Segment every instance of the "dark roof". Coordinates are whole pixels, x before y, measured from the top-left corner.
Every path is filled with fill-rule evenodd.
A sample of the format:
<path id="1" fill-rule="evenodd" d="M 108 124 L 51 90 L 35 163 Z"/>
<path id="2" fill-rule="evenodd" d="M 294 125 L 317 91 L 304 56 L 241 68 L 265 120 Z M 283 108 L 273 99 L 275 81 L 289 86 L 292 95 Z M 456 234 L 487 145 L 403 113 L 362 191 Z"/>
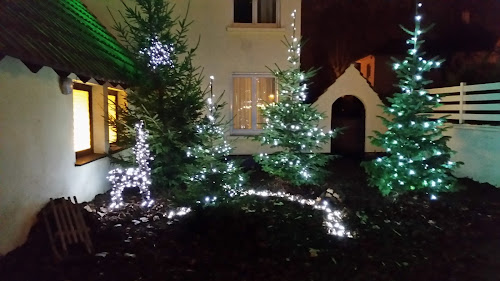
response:
<path id="1" fill-rule="evenodd" d="M 62 76 L 74 73 L 82 80 L 94 79 L 102 82 L 106 81 L 116 84 L 127 84 L 128 78 L 134 70 L 134 64 L 129 53 L 100 23 L 79 0 L 0 0 L 0 59 L 6 55 L 20 59 L 33 71 L 37 71 L 43 66 L 51 67 Z"/>

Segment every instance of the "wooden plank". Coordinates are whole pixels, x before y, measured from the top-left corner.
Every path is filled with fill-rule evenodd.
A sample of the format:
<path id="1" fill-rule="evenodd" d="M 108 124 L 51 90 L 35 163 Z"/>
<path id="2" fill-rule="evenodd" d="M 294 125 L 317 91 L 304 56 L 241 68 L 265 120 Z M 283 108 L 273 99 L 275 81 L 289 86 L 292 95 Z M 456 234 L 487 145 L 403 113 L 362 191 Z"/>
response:
<path id="1" fill-rule="evenodd" d="M 61 228 L 62 230 L 61 224 L 61 220 L 59 217 L 56 206 L 53 199 L 51 197 L 50 202 L 56 223 L 57 228 L 58 230 L 56 233 L 56 237 L 59 237 L 60 241 L 61 239 L 62 248 L 65 253 L 67 252 L 66 240 L 63 234 L 61 234 Z"/>
<path id="2" fill-rule="evenodd" d="M 447 104 L 440 106 L 436 108 L 436 110 L 441 111 L 453 111 L 458 112 L 460 109 L 460 105 L 458 104 Z M 455 112 L 450 112 L 453 113 Z"/>
<path id="3" fill-rule="evenodd" d="M 486 111 L 500 111 L 500 103 L 498 104 L 465 104 L 464 106 L 464 110 Z"/>
<path id="4" fill-rule="evenodd" d="M 65 230 L 68 236 L 68 237 L 72 238 L 74 243 L 77 243 L 79 240 L 76 233 L 77 232 L 75 227 L 73 218 L 71 217 L 70 210 L 72 207 L 71 201 L 69 201 L 63 198 L 62 201 L 61 208 L 62 206 L 63 214 L 65 215 L 67 222 L 67 229 Z"/>
<path id="5" fill-rule="evenodd" d="M 47 209 L 42 212 L 42 213 L 47 231 L 48 232 L 49 240 L 50 241 L 52 250 L 56 259 L 56 261 L 60 261 L 62 258 L 62 257 L 57 248 L 57 244 L 54 238 L 52 229 L 48 219 L 48 215 L 47 214 L 48 210 Z"/>
<path id="6" fill-rule="evenodd" d="M 60 234 L 58 235 L 62 235 L 65 237 L 67 245 L 69 245 L 75 242 L 76 241 L 73 241 L 72 237 L 69 233 L 68 228 L 69 230 L 68 221 L 65 213 L 64 211 L 63 204 L 62 202 L 60 203 L 55 205 L 55 208 L 57 211 L 61 220 L 61 228 L 59 231 Z"/>
<path id="7" fill-rule="evenodd" d="M 440 118 L 444 116 L 447 116 L 447 120 L 448 119 L 452 120 L 450 119 L 458 120 L 459 118 L 459 114 L 455 114 L 439 113 L 433 113 L 435 114 L 431 114 L 430 118 Z"/>
<path id="8" fill-rule="evenodd" d="M 81 226 L 82 232 L 85 238 L 84 242 L 86 246 L 88 252 L 91 253 L 93 252 L 93 247 L 89 232 L 90 230 L 86 225 L 84 220 L 83 215 L 80 208 L 77 208 L 77 217 L 79 218 L 79 222 Z M 77 205 L 79 204 L 77 200 L 76 196 L 72 197 L 74 198 L 75 205 Z"/>
<path id="9" fill-rule="evenodd" d="M 487 101 L 496 100 L 500 100 L 500 93 L 491 93 L 487 94 L 483 94 L 471 95 L 466 95 L 464 98 L 465 101 Z"/>
<path id="10" fill-rule="evenodd" d="M 460 86 L 454 86 L 452 87 L 447 87 L 439 88 L 427 89 L 427 91 L 431 94 L 435 94 L 452 93 L 459 93 L 460 91 Z"/>
<path id="11" fill-rule="evenodd" d="M 464 114 L 464 120 L 479 121 L 500 121 L 500 115 L 498 114 Z"/>
<path id="12" fill-rule="evenodd" d="M 85 241 L 85 237 L 81 229 L 84 228 L 81 224 L 79 219 L 77 213 L 75 205 L 71 204 L 71 208 L 69 208 L 69 212 L 75 224 L 76 231 L 76 235 L 78 235 L 79 242 L 80 241 Z M 71 197 L 68 197 L 68 201 L 71 202 Z"/>
<path id="13" fill-rule="evenodd" d="M 495 82 L 497 83 L 476 84 L 474 85 L 466 85 L 464 88 L 465 92 L 487 91 L 500 89 L 500 82 Z"/>
<path id="14" fill-rule="evenodd" d="M 73 210 L 73 212 L 75 219 L 76 224 L 77 222 L 80 237 L 82 242 L 84 243 L 86 247 L 88 252 L 91 253 L 91 245 L 90 238 L 88 234 L 89 229 L 86 225 L 80 210 L 77 206 L 77 202 L 76 197 L 74 197 L 75 203 Z"/>
<path id="15" fill-rule="evenodd" d="M 440 97 L 442 103 L 443 102 L 459 102 L 460 100 L 460 96 L 458 95 L 454 95 L 450 96 Z"/>

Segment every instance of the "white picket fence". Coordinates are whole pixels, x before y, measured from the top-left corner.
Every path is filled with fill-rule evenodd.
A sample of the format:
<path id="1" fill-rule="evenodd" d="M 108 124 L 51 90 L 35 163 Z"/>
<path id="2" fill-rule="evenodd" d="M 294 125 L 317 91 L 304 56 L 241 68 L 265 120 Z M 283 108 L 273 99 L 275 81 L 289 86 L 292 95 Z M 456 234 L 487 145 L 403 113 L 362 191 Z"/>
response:
<path id="1" fill-rule="evenodd" d="M 500 122 L 500 82 L 483 84 L 469 85 L 462 82 L 459 86 L 439 88 L 428 89 L 429 94 L 439 94 L 441 99 L 442 106 L 438 107 L 432 117 L 437 118 L 448 115 L 447 120 L 456 120 L 459 124 L 466 123 L 485 124 L 498 125 L 494 122 Z"/>

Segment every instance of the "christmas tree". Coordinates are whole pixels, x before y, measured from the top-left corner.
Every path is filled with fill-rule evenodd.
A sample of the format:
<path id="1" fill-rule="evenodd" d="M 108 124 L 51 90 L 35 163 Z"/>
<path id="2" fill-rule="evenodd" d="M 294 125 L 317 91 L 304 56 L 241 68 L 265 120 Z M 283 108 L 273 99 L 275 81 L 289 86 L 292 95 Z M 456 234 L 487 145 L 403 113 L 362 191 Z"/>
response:
<path id="1" fill-rule="evenodd" d="M 157 187 L 179 187 L 183 182 L 182 176 L 186 171 L 189 160 L 185 152 L 187 147 L 197 142 L 196 124 L 201 116 L 203 110 L 205 92 L 202 88 L 202 78 L 199 68 L 195 67 L 192 62 L 197 47 L 190 48 L 187 41 L 187 34 L 190 23 L 187 19 L 187 13 L 181 18 L 173 16 L 174 6 L 169 1 L 159 0 L 137 0 L 135 7 L 125 6 L 125 12 L 121 14 L 124 23 L 115 22 L 115 28 L 125 46 L 133 55 L 136 59 L 137 73 L 132 79 L 132 90 L 128 92 L 127 100 L 128 104 L 127 108 L 119 112 L 119 119 L 116 123 L 118 130 L 118 145 L 126 147 L 132 145 L 134 140 L 133 128 L 127 124 L 133 124 L 140 120 L 144 120 L 150 134 L 149 140 L 151 152 L 156 156 L 151 164 L 153 184 Z"/>
<path id="2" fill-rule="evenodd" d="M 263 145 L 268 145 L 272 148 L 277 148 L 281 151 L 271 154 L 262 154 L 255 156 L 256 161 L 261 164 L 263 170 L 295 185 L 312 184 L 318 184 L 326 172 L 323 168 L 330 156 L 313 152 L 323 146 L 335 134 L 331 131 L 326 133 L 317 126 L 320 120 L 325 116 L 310 105 L 305 103 L 307 86 L 306 81 L 314 75 L 314 71 L 300 71 L 300 57 L 301 45 L 300 40 L 296 37 L 295 16 L 295 10 L 292 14 L 293 19 L 291 40 L 285 40 L 285 44 L 288 48 L 290 68 L 281 70 L 277 65 L 277 69 L 272 71 L 277 81 L 279 89 L 278 101 L 267 105 L 262 110 L 262 114 L 266 122 L 259 139 Z"/>
<path id="3" fill-rule="evenodd" d="M 189 147 L 187 151 L 187 156 L 193 158 L 194 162 L 189 165 L 187 176 L 187 192 L 186 197 L 193 197 L 188 199 L 200 198 L 202 196 L 210 195 L 210 201 L 215 196 L 233 195 L 242 188 L 245 178 L 238 165 L 234 161 L 227 159 L 232 150 L 231 146 L 225 138 L 225 132 L 228 124 L 220 114 L 220 110 L 224 108 L 225 103 L 220 103 L 222 95 L 216 100 L 213 91 L 213 77 L 210 77 L 210 95 L 206 101 L 206 114 L 196 127 L 201 142 L 193 147 Z"/>
<path id="4" fill-rule="evenodd" d="M 447 145 L 448 137 L 442 134 L 447 128 L 443 126 L 446 118 L 431 119 L 433 110 L 439 106 L 440 99 L 438 95 L 431 95 L 423 88 L 432 81 L 423 78 L 423 74 L 434 68 L 439 67 L 442 61 L 435 58 L 428 60 L 421 57 L 425 54 L 421 50 L 423 41 L 419 38 L 429 29 L 422 29 L 421 24 L 422 17 L 418 12 L 422 4 L 418 3 L 416 8 L 415 25 L 414 32 L 402 27 L 402 29 L 412 37 L 406 42 L 411 46 L 406 57 L 403 61 L 394 60 L 393 68 L 399 80 L 399 87 L 401 91 L 389 99 L 390 105 L 384 108 L 384 112 L 391 118 L 382 118 L 387 129 L 385 133 L 375 132 L 376 136 L 372 138 L 372 143 L 386 149 L 388 155 L 364 164 L 366 170 L 369 175 L 369 184 L 377 186 L 383 195 L 392 194 L 396 195 L 411 190 L 422 190 L 430 193 L 434 197 L 435 192 L 449 191 L 453 190 L 455 178 L 451 174 L 452 170 L 460 164 L 449 160 L 453 152 Z"/>

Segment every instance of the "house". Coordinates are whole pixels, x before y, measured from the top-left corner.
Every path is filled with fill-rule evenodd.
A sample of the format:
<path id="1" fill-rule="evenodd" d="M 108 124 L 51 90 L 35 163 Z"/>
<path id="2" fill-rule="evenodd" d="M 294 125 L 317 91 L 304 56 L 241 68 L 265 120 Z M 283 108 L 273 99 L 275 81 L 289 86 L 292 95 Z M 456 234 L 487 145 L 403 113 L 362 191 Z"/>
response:
<path id="1" fill-rule="evenodd" d="M 5 254 L 24 242 L 39 210 L 52 198 L 75 196 L 81 201 L 89 200 L 110 188 L 106 178 L 110 162 L 104 155 L 112 149 L 116 134 L 107 124 L 107 114 L 116 114 L 113 105 L 125 103 L 127 78 L 133 71 L 133 64 L 127 53 L 112 35 L 114 22 L 109 10 L 117 20 L 123 5 L 120 0 L 84 0 L 42 1 L 21 0 L 0 2 L 0 155 L 0 254 Z M 226 119 L 231 121 L 229 136 L 236 146 L 235 154 L 252 154 L 261 150 L 260 144 L 248 138 L 259 134 L 263 121 L 258 110 L 264 103 L 277 98 L 276 83 L 268 68 L 277 65 L 287 67 L 287 50 L 281 41 L 292 34 L 292 12 L 296 10 L 297 21 L 295 27 L 300 35 L 301 0 L 235 0 L 231 1 L 209 0 L 175 0 L 176 12 L 183 15 L 190 1 L 189 18 L 194 20 L 190 30 L 190 42 L 194 45 L 201 34 L 201 41 L 195 59 L 195 64 L 204 68 L 205 77 L 215 76 L 214 93 L 224 93 Z M 128 5 L 133 5 L 135 1 L 125 0 Z"/>
<path id="2" fill-rule="evenodd" d="M 126 51 L 86 8 L 79 0 L 49 1 L 18 0 L 14 1 L 0 1 L 0 254 L 5 254 L 24 242 L 39 210 L 52 198 L 76 196 L 79 201 L 91 200 L 97 194 L 110 189 L 106 177 L 109 170 L 109 160 L 105 156 L 116 139 L 116 134 L 107 124 L 107 116 L 115 114 L 114 107 L 116 103 L 121 104 L 125 101 L 124 87 L 127 83 L 127 78 L 134 68 L 132 61 Z"/>
<path id="3" fill-rule="evenodd" d="M 382 54 L 377 54 L 379 55 L 372 54 L 359 59 L 356 62 L 358 68 L 363 77 L 367 80 L 369 84 L 374 90 L 376 92 L 380 94 L 382 99 L 390 96 L 398 89 L 393 85 L 397 83 L 397 78 L 390 64 L 392 61 L 390 55 Z"/>
<path id="4" fill-rule="evenodd" d="M 285 37 L 289 38 L 292 34 L 292 20 L 291 13 L 296 10 L 297 21 L 295 26 L 299 36 L 300 32 L 301 0 L 233 0 L 229 1 L 213 0 L 178 0 L 173 2 L 177 13 L 182 16 L 186 12 L 189 1 L 190 5 L 188 18 L 193 21 L 188 34 L 191 44 L 195 45 L 201 35 L 200 44 L 194 59 L 195 65 L 203 67 L 207 86 L 209 76 L 214 75 L 213 93 L 218 94 L 224 93 L 223 100 L 227 103 L 224 114 L 230 123 L 229 138 L 235 147 L 233 154 L 240 155 L 250 155 L 265 149 L 261 147 L 259 142 L 253 141 L 251 137 L 259 134 L 262 128 L 263 120 L 258 109 L 263 104 L 274 100 L 277 96 L 275 81 L 268 68 L 275 68 L 275 63 L 282 67 L 287 67 L 287 47 L 281 42 Z M 118 11 L 123 10 L 123 4 L 118 0 L 81 0 L 111 31 L 114 22 L 107 9 L 111 10 L 114 18 L 119 19 Z M 133 5 L 133 1 L 127 0 L 126 5 Z"/>

